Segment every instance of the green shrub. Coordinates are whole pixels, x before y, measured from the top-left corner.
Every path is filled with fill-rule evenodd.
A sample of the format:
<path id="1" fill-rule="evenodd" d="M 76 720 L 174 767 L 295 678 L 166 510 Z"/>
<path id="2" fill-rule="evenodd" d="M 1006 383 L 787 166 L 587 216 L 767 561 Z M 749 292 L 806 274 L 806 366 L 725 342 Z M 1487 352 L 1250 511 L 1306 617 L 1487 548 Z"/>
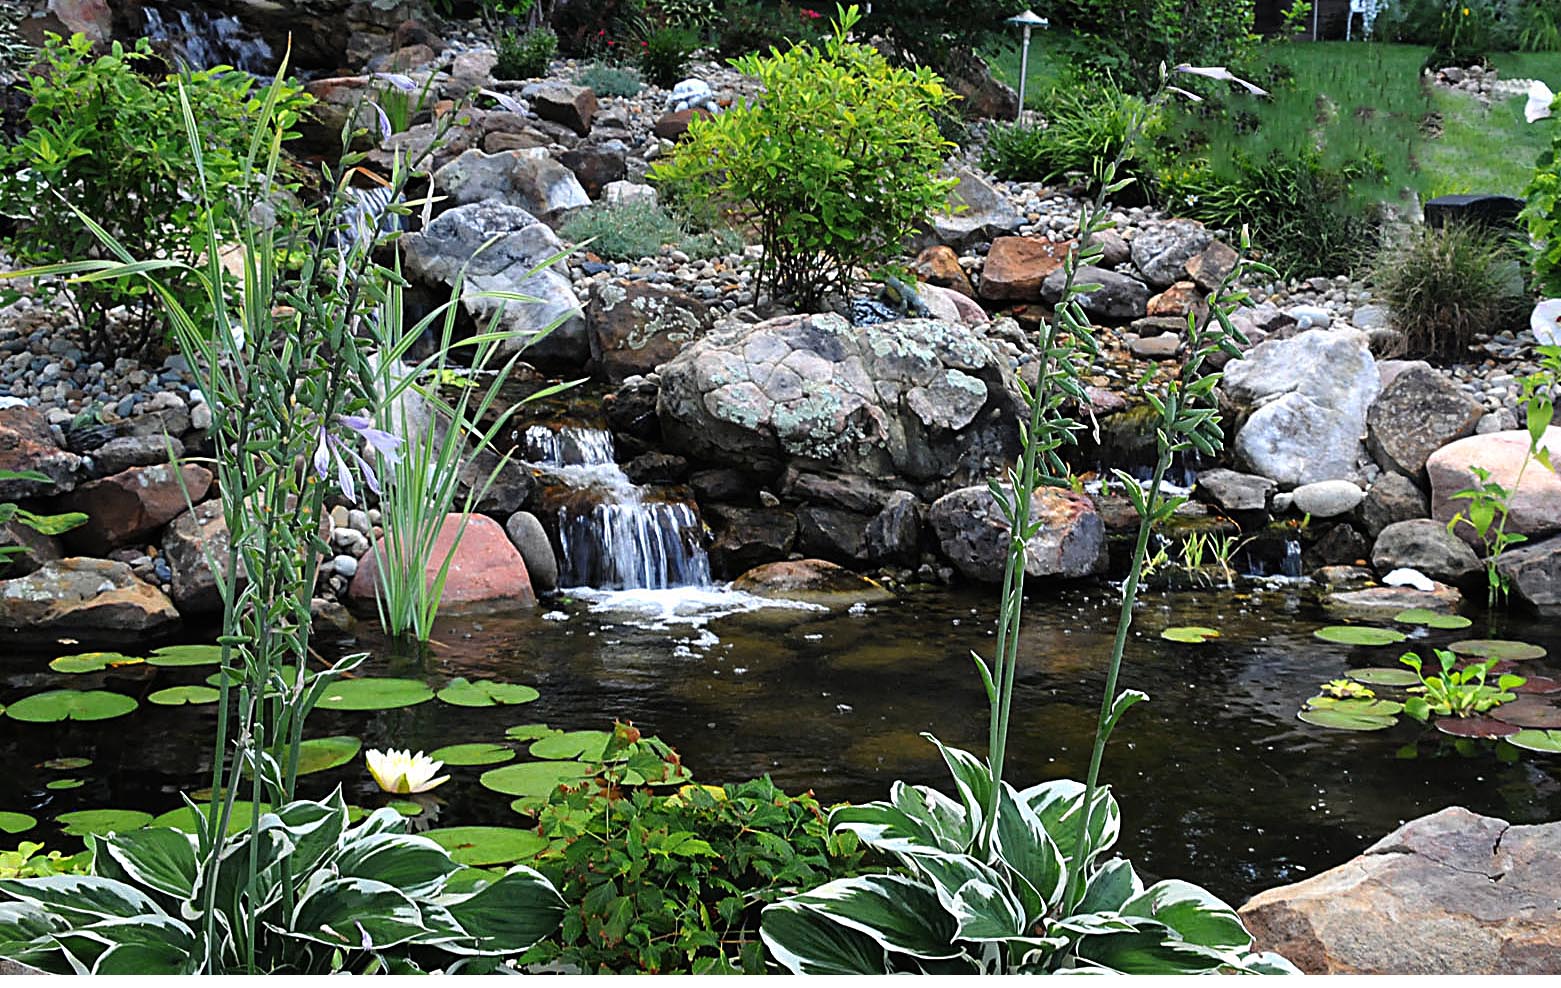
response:
<path id="1" fill-rule="evenodd" d="M 668 26 L 703 31 L 718 20 L 722 15 L 715 0 L 654 0 L 654 9 L 657 16 Z"/>
<path id="2" fill-rule="evenodd" d="M 716 229 L 698 233 L 691 232 L 688 226 L 655 203 L 632 201 L 618 204 L 595 204 L 577 213 L 560 228 L 561 236 L 573 243 L 590 242 L 589 250 L 608 260 L 631 261 L 657 256 L 665 245 L 680 249 L 694 258 L 708 258 L 740 252 L 743 246 L 741 238 L 729 229 Z"/>
<path id="3" fill-rule="evenodd" d="M 691 30 L 680 28 L 663 28 L 650 33 L 643 41 L 640 53 L 640 65 L 645 78 L 654 85 L 670 89 L 685 77 L 688 62 L 699 43 L 698 35 Z"/>
<path id="4" fill-rule="evenodd" d="M 670 797 L 639 790 L 623 799 L 588 785 L 581 790 L 556 793 L 539 815 L 539 830 L 554 842 L 534 863 L 576 908 L 569 910 L 557 938 L 541 943 L 521 960 L 532 963 L 562 962 L 586 973 L 765 973 L 764 953 L 758 937 L 759 910 L 790 892 L 863 871 L 855 834 L 828 834 L 821 805 L 809 794 L 790 797 L 764 778 L 722 788 L 689 785 Z"/>
<path id="5" fill-rule="evenodd" d="M 1376 295 L 1391 308 L 1394 326 L 1405 334 L 1409 356 L 1466 359 L 1476 333 L 1493 333 L 1520 327 L 1533 302 L 1524 288 L 1519 249 L 1509 235 L 1470 225 L 1449 224 L 1440 228 L 1416 227 L 1406 237 L 1385 239 L 1374 257 L 1369 276 Z"/>
<path id="6" fill-rule="evenodd" d="M 1108 82 L 1061 86 L 1043 105 L 1047 106 L 1045 126 L 1031 126 L 1020 123 L 993 125 L 983 157 L 983 166 L 1003 179 L 1049 183 L 1069 173 L 1082 173 L 1093 185 L 1103 164 L 1114 159 L 1128 138 L 1134 120 L 1145 110 L 1145 101 Z M 1133 176 L 1141 182 L 1148 176 L 1149 166 L 1138 152 L 1130 150 L 1119 177 Z"/>
<path id="7" fill-rule="evenodd" d="M 860 15 L 856 7 L 843 9 L 833 36 L 821 46 L 802 43 L 783 53 L 746 56 L 733 62 L 740 71 L 758 78 L 766 94 L 761 101 L 740 105 L 711 118 L 694 118 L 686 136 L 666 162 L 658 162 L 652 174 L 680 194 L 696 199 L 713 194 L 731 204 L 756 225 L 765 251 L 758 282 L 776 295 L 812 308 L 832 289 L 848 295 L 856 269 L 873 267 L 894 256 L 922 219 L 945 204 L 953 182 L 937 177 L 949 146 L 939 135 L 934 115 L 948 107 L 952 98 L 940 79 L 924 66 L 913 70 L 892 66 L 877 49 L 847 40 Z"/>
<path id="8" fill-rule="evenodd" d="M 498 35 L 497 50 L 498 57 L 493 74 L 496 79 L 512 80 L 536 78 L 546 75 L 558 50 L 558 37 L 551 28 L 542 27 L 523 32 L 512 29 L 505 29 Z"/>
<path id="9" fill-rule="evenodd" d="M 1076 50 L 1091 71 L 1113 74 L 1130 91 L 1143 95 L 1158 89 L 1160 65 L 1173 66 L 1180 64 L 1237 66 L 1245 63 L 1253 49 L 1253 0 L 1051 0 L 1034 4 L 1036 11 L 1051 20 L 1055 30 L 1071 30 L 1089 42 Z"/>
<path id="10" fill-rule="evenodd" d="M 3 246 L 22 264 L 37 266 L 107 256 L 103 246 L 74 210 L 81 210 L 134 255 L 193 263 L 205 250 L 201 207 L 192 193 L 199 184 L 196 157 L 186 140 L 179 91 L 173 80 L 142 74 L 153 63 L 149 43 L 143 39 L 131 50 L 115 42 L 105 55 L 95 55 L 91 44 L 79 33 L 67 41 L 50 35 L 23 86 L 32 103 L 26 114 L 26 131 L 15 143 L 0 148 L 0 212 L 17 224 Z M 264 100 L 264 90 L 245 72 L 209 70 L 191 73 L 186 84 L 193 116 L 205 142 L 204 173 L 215 202 L 227 203 L 229 190 L 242 180 L 242 161 L 249 148 L 248 124 Z M 142 279 L 124 278 L 75 284 L 67 293 L 58 280 L 39 284 L 38 294 L 67 298 L 87 333 L 86 348 L 96 356 L 109 358 L 156 348 L 164 339 L 162 305 Z M 193 312 L 210 312 L 210 305 L 192 279 L 170 273 L 169 286 Z M 289 84 L 279 96 L 286 134 L 311 99 Z M 118 306 L 128 306 L 128 317 L 110 327 L 108 312 Z"/>
<path id="11" fill-rule="evenodd" d="M 633 97 L 639 93 L 643 85 L 639 71 L 631 67 L 618 66 L 602 61 L 593 61 L 580 70 L 576 76 L 576 83 L 590 87 L 597 96 Z"/>
<path id="12" fill-rule="evenodd" d="M 1518 19 L 1518 49 L 1527 52 L 1550 52 L 1561 51 L 1561 0 L 1532 0 L 1519 8 Z"/>
<path id="13" fill-rule="evenodd" d="M 1526 202 L 1522 215 L 1535 248 L 1532 257 L 1533 279 L 1539 292 L 1548 297 L 1561 297 L 1561 131 L 1551 119 L 1551 146 L 1539 156 L 1533 175 L 1524 191 Z"/>
<path id="14" fill-rule="evenodd" d="M 620 54 L 632 43 L 637 48 L 638 39 L 649 33 L 650 27 L 645 8 L 645 0 L 561 0 L 552 14 L 551 22 L 559 37 L 561 50 L 572 56 L 594 56 L 606 54 Z"/>

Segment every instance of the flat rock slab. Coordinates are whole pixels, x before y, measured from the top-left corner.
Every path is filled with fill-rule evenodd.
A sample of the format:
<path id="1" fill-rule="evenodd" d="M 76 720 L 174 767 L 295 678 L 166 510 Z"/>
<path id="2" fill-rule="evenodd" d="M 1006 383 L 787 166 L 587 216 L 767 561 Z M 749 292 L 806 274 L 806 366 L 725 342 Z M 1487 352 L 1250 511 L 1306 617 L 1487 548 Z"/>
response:
<path id="1" fill-rule="evenodd" d="M 91 644 L 139 643 L 174 629 L 180 617 L 172 602 L 159 589 L 136 578 L 127 564 L 106 560 L 72 557 L 49 562 L 30 575 L 0 582 L 0 626 L 19 639 L 28 641 L 53 640 L 65 634 Z"/>
<path id="2" fill-rule="evenodd" d="M 894 599 L 894 594 L 875 582 L 828 561 L 816 559 L 803 559 L 764 564 L 745 572 L 732 583 L 732 589 L 762 597 L 792 600 L 832 607 L 843 607 L 858 603 L 878 603 Z"/>
<path id="3" fill-rule="evenodd" d="M 1299 883 L 1259 893 L 1239 911 L 1259 949 L 1278 951 L 1308 974 L 1492 975 L 1561 973 L 1561 822 L 1527 827 L 1453 807 L 1407 823 L 1347 863 Z"/>
<path id="4" fill-rule="evenodd" d="M 1329 594 L 1322 603 L 1329 612 L 1342 617 L 1364 620 L 1390 621 L 1396 614 L 1408 609 L 1424 609 L 1442 613 L 1456 613 L 1463 596 L 1457 588 L 1438 583 L 1432 591 L 1424 591 L 1409 587 L 1392 587 L 1382 586 L 1353 591 Z"/>

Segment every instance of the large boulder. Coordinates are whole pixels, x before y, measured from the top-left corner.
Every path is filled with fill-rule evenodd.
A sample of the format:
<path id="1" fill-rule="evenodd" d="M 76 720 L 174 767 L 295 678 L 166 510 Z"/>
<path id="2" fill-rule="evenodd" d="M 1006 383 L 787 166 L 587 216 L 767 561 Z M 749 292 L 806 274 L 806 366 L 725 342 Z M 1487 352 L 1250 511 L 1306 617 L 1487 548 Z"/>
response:
<path id="1" fill-rule="evenodd" d="M 835 314 L 788 317 L 716 330 L 694 342 L 660 369 L 659 416 L 668 449 L 690 458 L 758 473 L 775 473 L 788 464 L 837 475 L 849 474 L 885 479 L 899 477 L 947 489 L 988 476 L 1017 452 L 1017 385 L 1007 364 L 978 328 L 929 320 L 906 320 L 856 328 Z"/>
<path id="2" fill-rule="evenodd" d="M 0 582 L 0 626 L 13 634 L 13 641 L 54 641 L 64 636 L 96 644 L 138 644 L 175 628 L 180 617 L 172 602 L 157 588 L 136 578 L 127 564 L 107 560 L 70 557 L 48 563 L 27 576 Z"/>
<path id="3" fill-rule="evenodd" d="M 0 473 L 36 472 L 45 476 L 45 480 L 0 478 L 0 501 L 10 501 L 31 497 L 48 496 L 73 490 L 81 464 L 80 457 L 61 448 L 56 441 L 46 419 L 38 410 L 24 405 L 0 408 Z"/>
<path id="4" fill-rule="evenodd" d="M 1151 285 L 1165 289 L 1186 276 L 1188 262 L 1214 244 L 1214 237 L 1198 221 L 1177 219 L 1139 229 L 1131 244 L 1131 257 L 1136 268 Z"/>
<path id="5" fill-rule="evenodd" d="M 439 611 L 443 616 L 481 614 L 535 606 L 536 598 L 523 558 L 499 523 L 484 515 L 471 515 L 462 533 L 460 514 L 451 514 L 445 518 L 424 567 L 425 577 L 431 585 L 454 544 L 455 550 L 447 571 Z M 384 548 L 383 540 L 379 540 L 371 553 L 363 557 L 348 590 L 348 602 L 365 611 L 374 609 L 377 592 L 378 569 Z"/>
<path id="6" fill-rule="evenodd" d="M 1107 563 L 1105 526 L 1092 501 L 1086 496 L 1055 488 L 1037 488 L 1032 505 L 1032 516 L 1040 527 L 1026 544 L 1026 573 L 1032 576 L 1083 577 L 1100 573 Z M 972 486 L 946 494 L 931 505 L 929 519 L 945 555 L 967 579 L 990 583 L 1001 582 L 1012 531 L 987 486 Z"/>
<path id="7" fill-rule="evenodd" d="M 230 535 L 221 501 L 213 500 L 202 503 L 175 518 L 164 534 L 162 549 L 171 571 L 171 596 L 181 614 L 188 616 L 221 612 L 223 605 L 216 574 L 209 565 L 208 557 L 217 563 L 219 573 L 226 568 L 230 545 Z"/>
<path id="8" fill-rule="evenodd" d="M 1417 519 L 1394 523 L 1381 530 L 1372 549 L 1371 563 L 1381 574 L 1404 568 L 1416 570 L 1434 579 L 1447 583 L 1459 584 L 1482 571 L 1481 564 L 1466 542 L 1448 532 L 1445 524 L 1429 519 Z"/>
<path id="9" fill-rule="evenodd" d="M 567 273 L 559 264 L 531 273 L 534 268 L 564 249 L 552 231 L 524 209 L 491 201 L 460 206 L 440 214 L 425 229 L 402 238 L 407 273 L 447 295 L 461 277 L 462 308 L 479 326 L 485 326 L 494 313 L 501 312 L 498 329 L 516 334 L 514 343 L 504 347 L 506 353 L 527 346 L 529 357 L 582 366 L 590 353 L 584 314 Z M 488 292 L 513 292 L 535 298 L 535 302 L 515 302 L 484 296 Z M 557 321 L 559 326 L 540 340 L 536 335 Z"/>
<path id="10" fill-rule="evenodd" d="M 1070 251 L 1077 245 L 1075 240 L 1058 243 L 1038 237 L 1002 236 L 992 242 L 982 273 L 979 292 L 981 298 L 991 302 L 1028 302 L 1040 300 L 1042 287 L 1048 277 L 1062 266 Z M 960 271 L 956 263 L 953 270 Z"/>
<path id="11" fill-rule="evenodd" d="M 1369 408 L 1379 392 L 1380 378 L 1364 334 L 1351 330 L 1309 330 L 1289 339 L 1265 341 L 1225 367 L 1222 387 L 1226 400 L 1247 416 L 1232 444 L 1238 461 L 1248 469 L 1288 487 L 1335 479 L 1354 480 Z"/>
<path id="12" fill-rule="evenodd" d="M 1432 488 L 1432 516 L 1445 522 L 1468 509 L 1468 501 L 1454 498 L 1458 492 L 1477 486 L 1476 466 L 1488 472 L 1488 482 L 1499 484 L 1512 494 L 1505 531 L 1535 537 L 1561 531 L 1561 476 L 1536 460 L 1527 461 L 1531 437 L 1527 430 L 1511 430 L 1467 437 L 1440 448 L 1427 459 L 1426 468 Z M 1561 425 L 1550 427 L 1540 442 L 1551 453 L 1552 463 L 1561 463 Z M 1470 541 L 1477 539 L 1473 526 L 1460 524 L 1455 531 Z"/>
<path id="13" fill-rule="evenodd" d="M 1276 951 L 1309 974 L 1474 975 L 1561 974 L 1561 913 L 1557 907 L 1557 889 L 1561 887 L 1561 822 L 1523 827 L 1454 806 L 1407 823 L 1348 862 L 1298 883 L 1266 891 L 1252 898 L 1238 911 L 1260 949 Z"/>
<path id="14" fill-rule="evenodd" d="M 1509 580 L 1513 590 L 1519 598 L 1534 607 L 1551 608 L 1561 606 L 1561 535 L 1542 541 L 1520 545 L 1503 553 L 1497 564 L 1498 572 Z"/>
<path id="15" fill-rule="evenodd" d="M 779 508 L 759 508 L 712 504 L 704 506 L 702 515 L 712 531 L 713 540 L 708 552 L 712 568 L 718 575 L 733 576 L 760 565 L 785 559 L 796 543 L 799 525 L 795 513 Z"/>
<path id="16" fill-rule="evenodd" d="M 63 535 L 66 546 L 79 553 L 99 556 L 148 537 L 205 497 L 214 476 L 205 467 L 186 462 L 177 469 L 170 464 L 146 467 L 133 467 L 114 475 L 87 483 L 59 500 L 61 510 L 80 512 L 87 516 L 86 522 Z"/>
<path id="17" fill-rule="evenodd" d="M 1369 449 L 1380 466 L 1420 480 L 1424 474 L 1426 461 L 1432 453 L 1451 442 L 1473 434 L 1484 413 L 1483 407 L 1443 374 L 1424 362 L 1417 362 L 1397 373 L 1383 389 L 1369 410 L 1367 441 Z"/>
<path id="18" fill-rule="evenodd" d="M 966 168 L 955 168 L 951 174 L 958 182 L 949 199 L 950 210 L 933 215 L 929 221 L 930 228 L 921 239 L 926 243 L 940 243 L 961 251 L 980 243 L 986 243 L 1016 230 L 1025 220 L 1009 200 L 976 171 Z"/>
<path id="19" fill-rule="evenodd" d="M 592 359 L 599 374 L 615 385 L 634 375 L 645 375 L 675 356 L 687 345 L 710 329 L 713 319 L 704 303 L 684 292 L 639 281 L 598 282 L 593 286 L 586 315 Z"/>
<path id="20" fill-rule="evenodd" d="M 495 202 L 518 207 L 556 227 L 572 212 L 590 204 L 591 200 L 572 171 L 553 159 L 545 148 L 503 151 L 491 154 L 472 148 L 439 169 L 434 176 L 435 187 L 454 205 Z"/>
<path id="21" fill-rule="evenodd" d="M 1095 284 L 1101 287 L 1076 297 L 1078 301 L 1088 315 L 1104 320 L 1117 322 L 1134 320 L 1145 316 L 1150 293 L 1148 286 L 1138 279 L 1117 271 L 1091 266 L 1077 268 L 1073 284 Z M 1042 287 L 1042 299 L 1050 305 L 1059 301 L 1066 279 L 1066 272 L 1059 267 L 1048 275 Z"/>

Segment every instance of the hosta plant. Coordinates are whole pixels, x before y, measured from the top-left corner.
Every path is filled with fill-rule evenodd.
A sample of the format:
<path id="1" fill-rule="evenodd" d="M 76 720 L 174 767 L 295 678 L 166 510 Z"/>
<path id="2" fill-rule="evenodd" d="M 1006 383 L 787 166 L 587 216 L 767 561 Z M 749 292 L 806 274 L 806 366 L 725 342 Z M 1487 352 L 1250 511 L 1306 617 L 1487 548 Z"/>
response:
<path id="1" fill-rule="evenodd" d="M 300 800 L 259 816 L 258 826 L 228 836 L 214 864 L 200 853 L 198 836 L 160 827 L 94 838 L 91 873 L 0 882 L 0 955 L 58 974 L 99 974 L 356 973 L 485 972 L 532 945 L 555 930 L 565 906 L 550 882 L 521 865 L 474 891 L 453 895 L 446 885 L 462 868 L 434 841 L 405 833 L 405 820 L 395 809 L 380 809 L 353 827 L 339 790 L 323 802 Z M 202 942 L 202 905 L 214 887 L 221 948 L 207 957 Z M 261 921 L 249 926 L 250 912 Z"/>

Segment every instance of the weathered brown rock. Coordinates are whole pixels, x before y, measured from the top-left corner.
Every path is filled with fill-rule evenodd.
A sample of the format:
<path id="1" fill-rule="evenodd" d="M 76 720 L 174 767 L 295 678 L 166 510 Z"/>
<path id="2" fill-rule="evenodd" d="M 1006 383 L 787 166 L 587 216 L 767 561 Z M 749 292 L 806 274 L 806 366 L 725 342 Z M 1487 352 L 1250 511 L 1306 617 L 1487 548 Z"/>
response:
<path id="1" fill-rule="evenodd" d="M 594 287 L 586 313 L 592 359 L 603 376 L 613 383 L 619 383 L 629 376 L 648 374 L 661 364 L 673 358 L 688 344 L 710 330 L 713 320 L 705 304 L 687 293 L 638 281 L 597 283 Z"/>
<path id="2" fill-rule="evenodd" d="M 499 523 L 484 515 L 473 515 L 467 524 L 448 568 L 440 609 L 441 615 L 486 613 L 535 606 L 536 599 L 523 559 Z M 371 552 L 362 559 L 348 590 L 349 602 L 362 609 L 373 609 L 377 588 L 377 571 L 384 546 L 382 539 Z M 461 515 L 451 514 L 446 517 L 425 566 L 425 576 L 430 582 L 435 578 L 460 530 Z"/>
<path id="3" fill-rule="evenodd" d="M 1179 281 L 1160 293 L 1151 297 L 1147 304 L 1147 317 L 1175 317 L 1181 320 L 1182 327 L 1185 328 L 1185 318 L 1191 312 L 1201 321 L 1208 313 L 1208 306 L 1195 284 L 1190 281 Z"/>
<path id="4" fill-rule="evenodd" d="M 1473 434 L 1484 413 L 1484 408 L 1441 372 L 1421 361 L 1397 371 L 1381 392 L 1368 412 L 1367 446 L 1380 466 L 1419 480 L 1424 478 L 1427 458 L 1443 446 Z"/>
<path id="5" fill-rule="evenodd" d="M 1041 299 L 1041 290 L 1048 276 L 1060 269 L 1076 241 L 1056 243 L 1037 237 L 1000 237 L 992 242 L 983 271 L 980 288 L 980 297 L 992 302 L 1015 301 L 1037 301 Z"/>
<path id="6" fill-rule="evenodd" d="M 212 480 L 212 472 L 201 466 L 186 462 L 177 469 L 168 464 L 146 467 L 134 467 L 108 477 L 85 484 L 60 500 L 62 510 L 85 512 L 88 518 L 85 524 L 64 534 L 65 545 L 74 551 L 99 556 L 149 536 L 205 497 Z"/>
<path id="7" fill-rule="evenodd" d="M 1438 583 L 1432 591 L 1423 591 L 1408 587 L 1393 587 L 1381 586 L 1352 591 L 1329 594 L 1323 601 L 1324 607 L 1338 617 L 1370 621 L 1391 621 L 1394 615 L 1410 609 L 1424 609 L 1442 613 L 1455 613 L 1462 602 L 1463 596 L 1457 588 Z"/>
<path id="8" fill-rule="evenodd" d="M 35 408 L 18 406 L 0 410 L 0 471 L 18 472 L 31 471 L 43 474 L 49 479 L 45 481 L 22 479 L 0 479 L 0 502 L 30 497 L 47 496 L 69 491 L 74 487 L 81 458 L 58 446 L 46 420 Z"/>
<path id="9" fill-rule="evenodd" d="M 1055 488 L 1038 488 L 1034 494 L 1032 516 L 1040 528 L 1027 544 L 1026 572 L 1033 576 L 1083 577 L 1099 573 L 1107 562 L 1104 524 L 1092 501 L 1086 496 Z M 1011 530 L 986 486 L 973 486 L 951 492 L 934 502 L 928 515 L 944 554 L 966 578 L 989 583 L 1001 582 Z"/>
<path id="10" fill-rule="evenodd" d="M 186 616 L 215 613 L 224 607 L 215 573 L 208 564 L 208 553 L 221 572 L 226 569 L 230 547 L 229 531 L 220 501 L 213 500 L 201 504 L 175 518 L 164 534 L 162 549 L 172 573 L 171 596 L 180 613 Z"/>
<path id="11" fill-rule="evenodd" d="M 1561 822 L 1522 827 L 1455 806 L 1405 824 L 1351 861 L 1301 882 L 1259 893 L 1238 911 L 1260 950 L 1275 950 L 1308 974 L 1468 975 L 1561 974 L 1561 914 L 1557 898 L 1561 883 Z"/>
<path id="12" fill-rule="evenodd" d="M 86 642 L 109 644 L 141 641 L 176 627 L 180 616 L 172 603 L 159 589 L 137 579 L 126 564 L 107 560 L 72 557 L 47 563 L 36 572 L 20 578 L 0 582 L 0 627 L 27 641 L 47 641 L 66 635 Z"/>
<path id="13" fill-rule="evenodd" d="M 796 600 L 828 606 L 845 606 L 859 602 L 873 603 L 893 599 L 893 594 L 871 579 L 855 574 L 833 563 L 816 558 L 771 563 L 752 568 L 733 581 L 731 588 L 758 596 Z"/>
<path id="14" fill-rule="evenodd" d="M 798 521 L 793 513 L 784 509 L 757 508 L 712 504 L 704 507 L 703 515 L 713 534 L 709 555 L 712 567 L 718 575 L 733 576 L 763 564 L 783 560 L 795 544 L 798 532 Z"/>
<path id="15" fill-rule="evenodd" d="M 1216 240 L 1201 252 L 1193 256 L 1186 262 L 1185 271 L 1197 286 L 1207 292 L 1214 292 L 1219 285 L 1233 270 L 1238 259 L 1238 251 L 1221 241 Z"/>
<path id="16" fill-rule="evenodd" d="M 971 298 L 975 298 L 975 292 L 965 272 L 959 263 L 958 254 L 950 247 L 940 244 L 930 246 L 921 251 L 912 264 L 911 269 L 919 278 L 935 286 L 951 289 Z"/>
<path id="17" fill-rule="evenodd" d="M 1426 467 L 1432 489 L 1432 516 L 1446 523 L 1458 513 L 1467 511 L 1467 501 L 1454 499 L 1455 494 L 1477 484 L 1472 468 L 1478 466 L 1489 472 L 1489 479 L 1513 493 L 1505 531 L 1534 537 L 1561 531 L 1561 477 L 1536 461 L 1523 466 L 1530 445 L 1530 436 L 1526 430 L 1513 430 L 1466 437 L 1442 447 L 1428 457 Z M 1551 426 L 1540 444 L 1551 450 L 1552 463 L 1561 463 L 1561 426 Z M 1455 531 L 1467 540 L 1475 540 L 1474 528 L 1460 524 Z"/>
<path id="18" fill-rule="evenodd" d="M 541 119 L 563 124 L 582 137 L 589 133 L 598 105 L 594 91 L 589 88 L 557 82 L 549 82 L 543 84 L 529 96 L 531 107 Z"/>
<path id="19" fill-rule="evenodd" d="M 655 136 L 664 140 L 676 141 L 681 139 L 688 129 L 690 122 L 695 116 L 710 117 L 710 112 L 702 107 L 667 112 L 658 119 L 653 128 Z"/>

